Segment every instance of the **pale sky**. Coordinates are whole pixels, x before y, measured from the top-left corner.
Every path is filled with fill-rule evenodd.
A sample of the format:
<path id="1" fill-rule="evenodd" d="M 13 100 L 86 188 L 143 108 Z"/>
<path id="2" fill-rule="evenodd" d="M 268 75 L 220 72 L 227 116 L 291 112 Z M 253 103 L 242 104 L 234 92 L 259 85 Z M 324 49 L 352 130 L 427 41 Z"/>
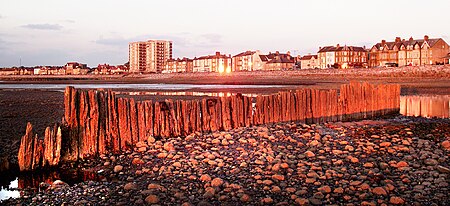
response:
<path id="1" fill-rule="evenodd" d="M 317 52 L 319 47 L 338 44 L 370 47 L 384 39 L 392 42 L 397 35 L 406 39 L 412 37 L 418 39 L 428 34 L 431 38 L 442 38 L 450 44 L 450 0 L 377 0 L 373 1 L 359 0 L 287 0 L 283 1 L 251 0 L 113 0 L 0 0 L 0 67 L 19 66 L 20 59 L 23 66 L 46 65 L 63 65 L 69 61 L 87 63 L 91 68 L 103 63 L 122 64 L 128 61 L 128 43 L 132 41 L 144 41 L 150 39 L 164 39 L 173 41 L 174 57 L 192 57 L 212 54 L 216 51 L 233 55 L 248 50 L 291 52 L 294 56 Z"/>

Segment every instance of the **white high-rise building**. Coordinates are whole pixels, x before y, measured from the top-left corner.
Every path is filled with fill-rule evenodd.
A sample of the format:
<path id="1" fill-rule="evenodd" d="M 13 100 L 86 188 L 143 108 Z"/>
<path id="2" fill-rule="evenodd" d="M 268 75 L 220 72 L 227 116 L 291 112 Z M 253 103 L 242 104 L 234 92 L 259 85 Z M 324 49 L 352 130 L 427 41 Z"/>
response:
<path id="1" fill-rule="evenodd" d="M 130 72 L 153 72 L 160 73 L 164 70 L 164 66 L 168 59 L 172 59 L 172 41 L 160 40 L 147 40 L 149 41 L 137 42 L 133 42 L 129 43 L 129 56 Z"/>

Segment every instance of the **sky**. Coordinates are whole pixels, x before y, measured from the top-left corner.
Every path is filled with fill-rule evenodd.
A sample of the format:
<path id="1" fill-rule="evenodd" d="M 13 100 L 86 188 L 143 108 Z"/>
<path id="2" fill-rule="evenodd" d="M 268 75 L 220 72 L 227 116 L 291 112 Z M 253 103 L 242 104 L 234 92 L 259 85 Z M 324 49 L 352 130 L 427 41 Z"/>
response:
<path id="1" fill-rule="evenodd" d="M 0 67 L 47 65 L 62 65 L 70 61 L 85 63 L 92 67 L 105 63 L 114 65 L 127 63 L 128 59 L 128 42 L 143 41 L 151 39 L 173 40 L 173 58 L 192 57 L 212 54 L 216 51 L 232 55 L 249 50 L 259 50 L 264 53 L 279 51 L 284 52 L 289 51 L 294 55 L 303 55 L 317 52 L 319 47 L 339 44 L 370 47 L 384 39 L 392 42 L 397 36 L 407 39 L 411 37 L 419 39 L 426 35 L 432 38 L 442 38 L 450 44 L 450 11 L 450 0 L 378 0 L 374 1 L 358 0 L 287 0 L 279 1 L 257 0 L 78 0 L 0 0 Z"/>

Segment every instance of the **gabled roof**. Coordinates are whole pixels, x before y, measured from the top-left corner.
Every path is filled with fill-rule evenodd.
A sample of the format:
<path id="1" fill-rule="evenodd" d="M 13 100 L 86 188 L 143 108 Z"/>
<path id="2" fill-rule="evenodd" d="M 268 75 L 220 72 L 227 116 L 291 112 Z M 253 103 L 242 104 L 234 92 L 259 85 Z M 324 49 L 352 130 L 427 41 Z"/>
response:
<path id="1" fill-rule="evenodd" d="M 346 46 L 337 46 L 339 47 L 331 46 L 327 46 L 320 49 L 318 53 L 327 52 L 345 51 L 349 51 L 364 52 L 367 50 L 362 47 L 352 46 L 348 46 L 344 45 Z"/>
<path id="2" fill-rule="evenodd" d="M 256 53 L 255 51 L 247 51 L 240 53 L 232 57 L 240 57 L 245 56 L 252 55 Z"/>
<path id="3" fill-rule="evenodd" d="M 270 61 L 269 60 L 269 59 L 267 55 L 259 55 L 261 60 L 264 62 Z"/>
<path id="4" fill-rule="evenodd" d="M 286 58 L 280 57 L 282 58 L 277 58 L 271 59 L 271 60 L 267 62 L 267 64 L 274 63 L 295 63 L 294 59 L 292 58 L 288 59 L 290 58 Z"/>
<path id="5" fill-rule="evenodd" d="M 442 38 L 437 38 L 425 40 L 426 39 L 419 39 L 415 40 L 411 38 L 407 40 L 403 40 L 395 42 L 390 42 L 378 43 L 374 45 L 379 51 L 381 47 L 385 47 L 386 45 L 391 51 L 394 47 L 396 44 L 399 49 L 403 44 L 405 47 L 409 46 L 413 46 L 418 43 L 421 48 L 425 42 L 431 47 L 432 47 L 440 40 L 442 40 Z"/>
<path id="6" fill-rule="evenodd" d="M 309 60 L 313 58 L 316 59 L 319 57 L 316 55 L 306 55 L 302 57 L 301 56 L 300 60 Z"/>

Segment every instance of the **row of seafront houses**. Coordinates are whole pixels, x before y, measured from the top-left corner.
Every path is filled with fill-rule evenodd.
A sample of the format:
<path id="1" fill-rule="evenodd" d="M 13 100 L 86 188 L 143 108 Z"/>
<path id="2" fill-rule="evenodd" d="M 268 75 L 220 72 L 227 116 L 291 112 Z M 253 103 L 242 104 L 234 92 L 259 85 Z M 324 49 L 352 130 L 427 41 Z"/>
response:
<path id="1" fill-rule="evenodd" d="M 64 66 L 48 66 L 20 67 L 6 68 L 0 69 L 0 75 L 77 75 L 100 74 L 121 74 L 128 73 L 129 70 L 127 64 L 123 65 L 115 65 L 117 66 L 106 64 L 100 64 L 95 68 L 90 68 L 85 64 L 80 63 L 76 62 L 69 62 Z"/>
<path id="2" fill-rule="evenodd" d="M 212 55 L 197 57 L 193 59 L 185 58 L 172 59 L 172 42 L 163 40 L 152 40 L 141 42 L 133 42 L 129 44 L 129 62 L 123 65 L 111 66 L 107 64 L 101 64 L 91 70 L 86 64 L 70 62 L 63 66 L 55 66 L 19 67 L 4 69 L 0 69 L 0 75 L 69 75 L 102 74 L 145 73 L 171 73 L 194 72 L 213 72 L 226 73 L 240 71 L 266 71 L 296 69 L 359 68 L 376 67 L 409 66 L 414 66 L 440 64 L 450 64 L 450 52 L 449 45 L 441 38 L 430 38 L 425 35 L 423 39 L 416 39 L 411 38 L 407 40 L 397 37 L 391 43 L 384 40 L 368 49 L 365 47 L 341 45 L 320 47 L 317 54 L 293 57 L 289 52 L 284 53 L 276 52 L 263 54 L 259 51 L 245 51 L 234 56 L 222 54 L 218 52 Z"/>
<path id="3" fill-rule="evenodd" d="M 449 64 L 450 54 L 449 45 L 441 38 L 430 39 L 426 34 L 423 39 L 416 39 L 411 38 L 407 40 L 396 37 L 394 41 L 390 42 L 383 40 L 373 46 L 369 49 L 365 47 L 341 45 L 321 47 L 316 55 L 309 55 L 293 57 L 289 52 L 285 53 L 276 52 L 262 55 L 260 51 L 245 51 L 234 56 L 221 54 L 219 51 L 214 55 L 203 56 L 192 59 L 185 58 L 179 59 L 172 59 L 172 42 L 161 40 L 151 40 L 144 42 L 130 42 L 129 53 L 130 72 L 149 72 L 164 73 L 187 72 L 224 72 L 278 70 L 296 69 L 356 68 L 406 66 L 419 66 L 424 65 Z"/>

